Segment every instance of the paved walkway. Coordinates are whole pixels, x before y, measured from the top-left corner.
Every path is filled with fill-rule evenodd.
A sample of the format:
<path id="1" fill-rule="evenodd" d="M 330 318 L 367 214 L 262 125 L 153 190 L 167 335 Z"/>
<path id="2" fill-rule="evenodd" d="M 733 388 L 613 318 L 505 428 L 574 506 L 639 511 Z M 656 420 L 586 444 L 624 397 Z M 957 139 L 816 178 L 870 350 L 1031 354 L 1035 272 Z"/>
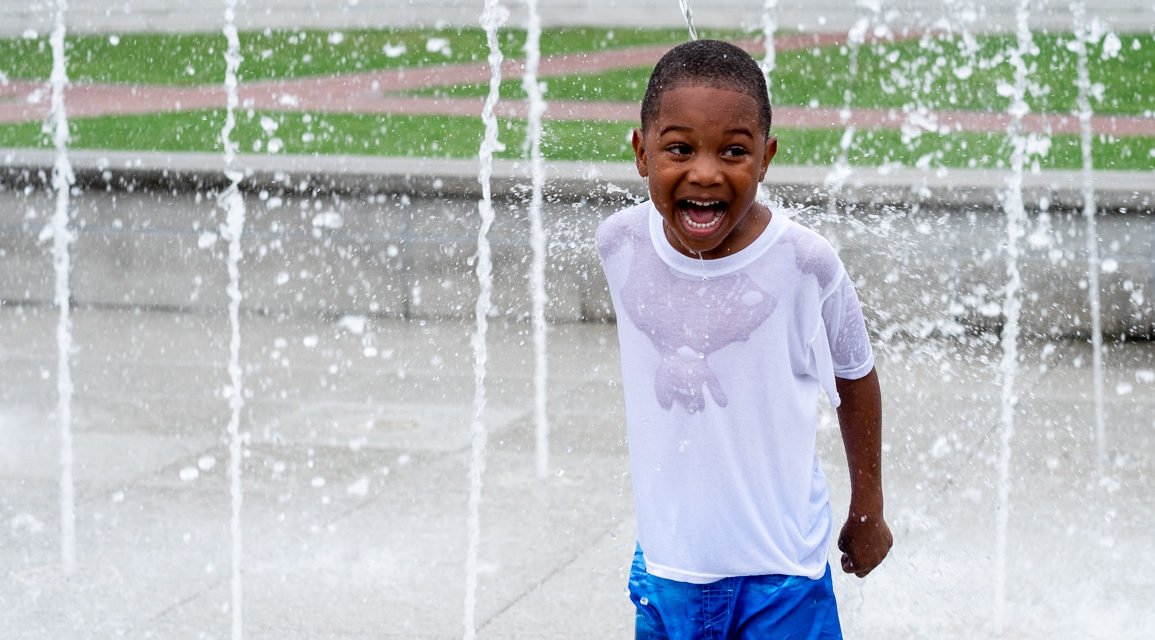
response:
<path id="1" fill-rule="evenodd" d="M 472 376 L 462 361 L 470 351 L 470 328 L 454 321 L 404 322 L 381 318 L 245 315 L 242 330 L 246 388 L 243 490 L 243 603 L 245 638 L 257 640 L 451 640 L 462 637 Z M 55 423 L 56 312 L 49 307 L 0 307 L 0 600 L 0 637 L 27 640 L 230 637 L 229 454 L 221 438 L 230 408 L 221 393 L 228 351 L 226 314 L 178 314 L 127 309 L 78 309 L 74 316 L 75 444 L 77 574 L 65 580 L 59 570 L 59 440 Z M 550 478 L 536 479 L 531 346 L 526 325 L 493 323 L 486 424 L 490 435 L 483 493 L 477 623 L 479 640 L 628 640 L 632 610 L 624 593 L 634 533 L 614 327 L 597 323 L 552 325 L 550 336 Z M 1114 455 L 1104 474 L 1095 471 L 1089 350 L 1082 341 L 1023 344 L 1007 543 L 1005 638 L 1148 640 L 1155 626 L 1150 479 L 1155 472 L 1155 344 L 1113 343 L 1106 354 L 1108 449 Z M 993 639 L 998 454 L 999 358 L 982 336 L 948 340 L 879 340 L 877 352 L 886 399 L 887 516 L 897 539 L 891 557 L 865 581 L 834 575 L 848 639 Z M 834 513 L 845 514 L 848 497 L 844 457 L 832 414 L 824 410 L 818 448 L 832 485 Z"/>
<path id="2" fill-rule="evenodd" d="M 485 62 L 241 84 L 239 92 L 241 103 L 260 110 L 395 114 L 480 115 L 482 99 L 398 95 L 394 93 L 418 88 L 487 82 L 491 71 Z M 811 108 L 785 106 L 775 109 L 776 124 L 801 128 L 854 127 L 863 128 L 893 128 L 912 127 L 932 131 L 1006 131 L 1011 119 L 1008 113 L 815 107 Z M 94 117 L 219 108 L 225 107 L 227 96 L 223 86 L 173 87 L 80 83 L 66 88 L 65 103 L 69 117 Z M 538 68 L 542 78 L 575 73 L 593 73 L 652 64 L 668 47 L 654 46 L 545 57 Z M 15 81 L 0 85 L 0 123 L 42 121 L 49 115 L 49 90 L 40 82 Z M 557 120 L 637 120 L 637 102 L 548 101 L 545 118 Z M 1121 136 L 1155 136 L 1155 118 L 1136 116 L 1091 116 L 1091 126 L 1094 133 Z M 1028 114 L 1022 123 L 1026 131 L 1075 134 L 1081 130 L 1077 117 L 1064 114 Z M 777 52 L 845 43 L 846 33 L 790 34 L 774 39 Z M 524 100 L 504 100 L 498 104 L 498 116 L 508 118 L 524 117 L 529 107 Z M 507 59 L 501 69 L 503 78 L 521 77 L 525 70 L 524 59 Z M 752 40 L 739 43 L 761 57 L 763 42 Z"/>

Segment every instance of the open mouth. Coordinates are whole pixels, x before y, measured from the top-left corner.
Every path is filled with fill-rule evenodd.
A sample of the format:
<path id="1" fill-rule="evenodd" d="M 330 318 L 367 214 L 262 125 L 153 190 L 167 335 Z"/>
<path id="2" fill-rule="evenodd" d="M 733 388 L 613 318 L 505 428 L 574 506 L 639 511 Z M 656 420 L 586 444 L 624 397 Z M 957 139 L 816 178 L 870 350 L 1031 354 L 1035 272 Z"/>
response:
<path id="1" fill-rule="evenodd" d="M 727 207 L 726 203 L 721 201 L 703 201 L 686 199 L 678 201 L 678 206 L 683 222 L 690 231 L 705 232 L 714 230 L 723 218 Z"/>

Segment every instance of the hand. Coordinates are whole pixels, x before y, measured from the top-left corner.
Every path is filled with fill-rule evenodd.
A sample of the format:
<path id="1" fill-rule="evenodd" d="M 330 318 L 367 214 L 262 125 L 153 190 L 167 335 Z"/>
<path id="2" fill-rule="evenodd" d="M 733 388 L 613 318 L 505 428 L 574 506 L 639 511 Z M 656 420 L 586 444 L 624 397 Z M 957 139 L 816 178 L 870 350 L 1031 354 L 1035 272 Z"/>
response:
<path id="1" fill-rule="evenodd" d="M 841 564 L 844 572 L 853 573 L 860 578 L 864 577 L 880 564 L 893 545 L 893 536 L 881 513 L 870 515 L 862 515 L 852 512 L 841 530 L 838 540 L 838 548 L 842 551 Z"/>

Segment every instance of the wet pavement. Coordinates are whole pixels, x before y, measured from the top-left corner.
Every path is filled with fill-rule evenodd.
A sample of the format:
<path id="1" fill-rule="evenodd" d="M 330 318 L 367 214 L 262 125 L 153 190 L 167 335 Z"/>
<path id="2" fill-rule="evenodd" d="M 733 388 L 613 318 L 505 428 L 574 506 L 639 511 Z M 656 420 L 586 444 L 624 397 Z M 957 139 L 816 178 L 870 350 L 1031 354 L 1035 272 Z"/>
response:
<path id="1" fill-rule="evenodd" d="M 243 619 L 246 638 L 455 638 L 463 635 L 470 416 L 473 392 L 469 322 L 248 314 L 242 322 L 245 399 L 241 428 L 248 435 L 243 466 Z M 2 306 L 0 315 L 0 560 L 0 628 L 19 638 L 222 638 L 230 636 L 230 497 L 226 440 L 227 321 L 223 314 L 81 308 L 74 313 L 73 400 L 78 572 L 71 578 L 61 576 L 55 309 L 39 306 Z M 613 325 L 600 323 L 553 324 L 549 343 L 549 475 L 536 477 L 530 325 L 496 320 L 489 337 L 488 455 L 482 493 L 477 624 L 480 638 L 630 638 L 631 610 L 624 588 L 633 542 L 632 508 Z M 1083 341 L 1054 340 L 1023 344 L 1011 470 L 1005 638 L 1147 638 L 1154 627 L 1155 563 L 1148 553 L 1155 454 L 1155 344 L 1110 344 L 1106 356 L 1107 464 L 1097 470 L 1091 351 Z M 885 398 L 887 511 L 897 544 L 884 566 L 863 581 L 838 575 L 836 585 L 848 638 L 993 637 L 997 472 L 1000 450 L 1000 353 L 995 335 L 979 334 L 948 339 L 892 337 L 876 344 Z M 818 438 L 838 514 L 847 506 L 846 472 L 833 415 L 825 410 Z"/>

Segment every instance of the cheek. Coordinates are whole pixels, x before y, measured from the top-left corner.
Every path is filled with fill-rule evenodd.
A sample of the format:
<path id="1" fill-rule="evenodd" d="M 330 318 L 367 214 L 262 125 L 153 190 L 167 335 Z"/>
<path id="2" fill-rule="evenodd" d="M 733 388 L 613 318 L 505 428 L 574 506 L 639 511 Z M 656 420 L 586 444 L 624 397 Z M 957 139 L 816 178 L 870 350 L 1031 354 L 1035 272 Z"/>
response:
<path id="1" fill-rule="evenodd" d="M 761 182 L 762 173 L 757 166 L 752 166 L 736 175 L 733 180 L 735 184 L 742 185 L 743 190 L 756 189 L 758 184 Z"/>

